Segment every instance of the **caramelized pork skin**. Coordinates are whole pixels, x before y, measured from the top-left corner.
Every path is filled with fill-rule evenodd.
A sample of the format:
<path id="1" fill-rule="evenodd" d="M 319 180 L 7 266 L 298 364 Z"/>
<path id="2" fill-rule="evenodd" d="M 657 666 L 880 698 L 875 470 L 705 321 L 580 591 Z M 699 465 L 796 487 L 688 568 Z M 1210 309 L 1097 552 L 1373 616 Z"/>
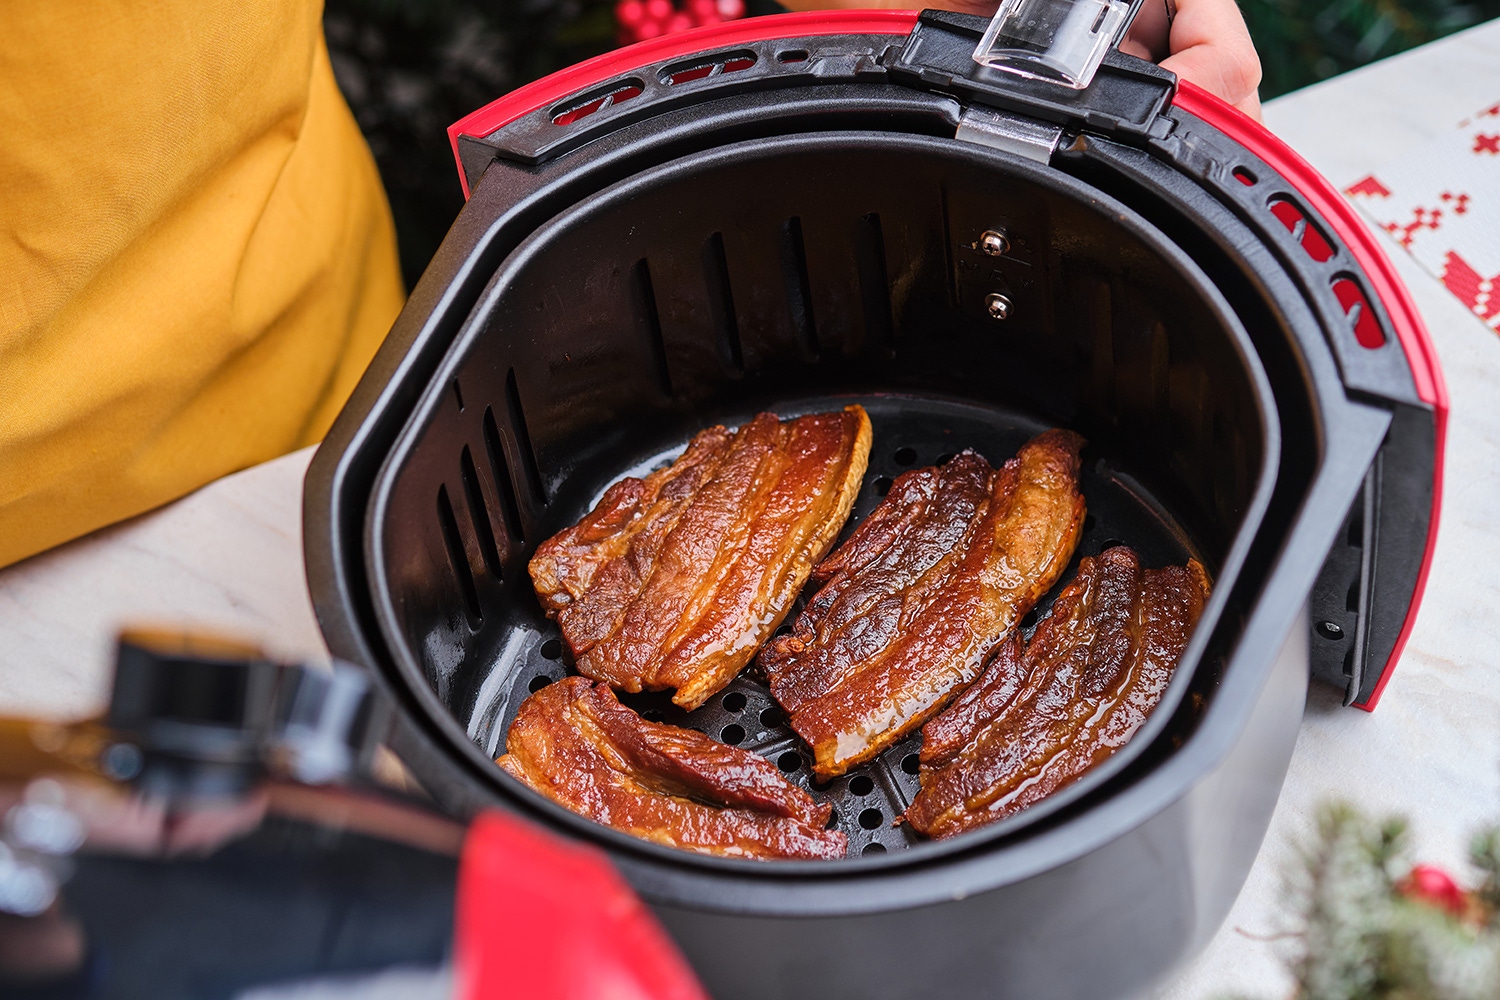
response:
<path id="1" fill-rule="evenodd" d="M 697 435 L 677 462 L 643 479 L 627 478 L 612 486 L 585 519 L 542 544 L 528 565 L 536 591 L 547 614 L 557 620 L 580 673 L 626 691 L 675 689 L 674 702 L 690 710 L 700 706 L 733 679 L 780 624 L 818 560 L 822 558 L 846 521 L 867 466 L 872 431 L 867 413 L 858 406 L 784 421 L 764 412 L 734 432 L 713 426 Z"/>
<path id="2" fill-rule="evenodd" d="M 1018 634 L 1008 638 L 979 681 L 923 729 L 921 789 L 903 818 L 921 833 L 942 839 L 1008 816 L 1073 781 L 1126 743 L 1160 700 L 1207 599 L 1210 587 L 1200 563 L 1143 571 L 1136 553 L 1122 545 L 1085 560 L 1023 651 Z"/>
<path id="3" fill-rule="evenodd" d="M 824 585 L 798 617 L 793 634 L 775 639 L 760 657 L 774 695 L 789 714 L 792 727 L 813 747 L 816 773 L 835 776 L 870 758 L 922 724 L 979 675 L 987 658 L 1058 579 L 1075 549 L 1086 510 L 1077 483 L 1081 437 L 1055 429 L 1036 437 L 999 470 L 969 450 L 941 466 L 914 470 L 899 477 L 880 506 L 813 574 Z"/>
<path id="4" fill-rule="evenodd" d="M 535 693 L 523 703 L 507 736 L 507 753 L 496 762 L 514 777 L 566 808 L 615 829 L 665 845 L 724 856 L 769 859 L 824 859 L 845 857 L 848 841 L 842 832 L 825 829 L 832 807 L 816 803 L 805 791 L 790 783 L 773 763 L 749 751 L 722 744 L 697 731 L 646 721 L 618 701 L 608 685 L 570 676 Z"/>

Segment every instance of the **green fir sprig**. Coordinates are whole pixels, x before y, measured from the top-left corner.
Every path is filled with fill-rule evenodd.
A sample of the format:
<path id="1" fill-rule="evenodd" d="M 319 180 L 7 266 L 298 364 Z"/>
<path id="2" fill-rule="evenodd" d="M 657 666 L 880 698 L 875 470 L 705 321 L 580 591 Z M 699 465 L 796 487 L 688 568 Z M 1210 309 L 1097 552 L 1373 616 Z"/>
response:
<path id="1" fill-rule="evenodd" d="M 1332 803 L 1319 810 L 1312 835 L 1300 849 L 1298 863 L 1286 879 L 1289 907 L 1295 915 L 1297 951 L 1288 964 L 1297 985 L 1293 1000 L 1495 1000 L 1500 997 L 1500 829 L 1485 831 L 1471 845 L 1471 861 L 1480 876 L 1476 888 L 1465 892 L 1449 875 L 1434 867 L 1410 863 L 1406 821 L 1395 817 L 1374 821 L 1347 803 Z"/>

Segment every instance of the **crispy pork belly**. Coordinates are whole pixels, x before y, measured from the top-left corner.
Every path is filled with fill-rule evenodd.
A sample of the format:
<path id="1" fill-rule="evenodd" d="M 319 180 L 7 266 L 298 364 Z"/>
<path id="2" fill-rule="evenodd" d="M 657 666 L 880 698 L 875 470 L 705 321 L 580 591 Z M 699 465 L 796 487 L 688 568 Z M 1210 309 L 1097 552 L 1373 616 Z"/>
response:
<path id="1" fill-rule="evenodd" d="M 612 486 L 586 518 L 541 545 L 529 565 L 535 589 L 547 613 L 556 619 L 580 673 L 626 691 L 675 689 L 674 702 L 688 709 L 698 708 L 737 675 L 789 612 L 798 593 L 845 523 L 866 470 L 871 437 L 870 420 L 861 406 L 783 421 L 765 412 L 732 433 L 719 426 L 700 432 L 674 464 L 643 479 L 627 478 Z"/>
<path id="2" fill-rule="evenodd" d="M 720 743 L 697 731 L 647 721 L 619 702 L 607 684 L 570 676 L 535 693 L 524 701 L 507 736 L 507 753 L 497 760 L 498 765 L 528 786 L 570 810 L 621 831 L 662 844 L 716 855 L 768 859 L 820 859 L 845 857 L 848 842 L 842 832 L 825 829 L 832 807 L 816 803 L 806 792 L 789 782 L 773 763 L 749 751 Z"/>
<path id="3" fill-rule="evenodd" d="M 774 695 L 788 713 L 791 725 L 813 748 L 817 773 L 834 776 L 870 758 L 922 724 L 979 675 L 987 658 L 1061 576 L 1076 546 L 1086 510 L 1077 483 L 1081 437 L 1057 429 L 1037 436 L 999 470 L 969 450 L 942 466 L 915 470 L 898 477 L 884 501 L 813 574 L 824 585 L 798 617 L 793 634 L 775 639 L 760 658 Z"/>
<path id="4" fill-rule="evenodd" d="M 1128 741 L 1160 700 L 1206 602 L 1210 586 L 1199 563 L 1145 571 L 1132 549 L 1120 546 L 1084 561 L 1023 650 L 1018 634 L 1007 639 L 979 681 L 923 728 L 921 790 L 903 817 L 919 832 L 934 837 L 948 837 L 1013 814 L 1077 779 Z"/>

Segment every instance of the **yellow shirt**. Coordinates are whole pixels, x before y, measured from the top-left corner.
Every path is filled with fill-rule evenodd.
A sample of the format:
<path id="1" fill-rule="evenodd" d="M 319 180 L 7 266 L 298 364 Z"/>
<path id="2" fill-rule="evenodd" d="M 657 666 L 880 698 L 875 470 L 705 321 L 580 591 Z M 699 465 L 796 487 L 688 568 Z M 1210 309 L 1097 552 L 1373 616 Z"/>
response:
<path id="1" fill-rule="evenodd" d="M 222 475 L 320 440 L 403 303 L 390 213 L 373 161 L 333 78 L 315 0 L 18 0 L 0 4 L 0 566 L 163 503 Z"/>

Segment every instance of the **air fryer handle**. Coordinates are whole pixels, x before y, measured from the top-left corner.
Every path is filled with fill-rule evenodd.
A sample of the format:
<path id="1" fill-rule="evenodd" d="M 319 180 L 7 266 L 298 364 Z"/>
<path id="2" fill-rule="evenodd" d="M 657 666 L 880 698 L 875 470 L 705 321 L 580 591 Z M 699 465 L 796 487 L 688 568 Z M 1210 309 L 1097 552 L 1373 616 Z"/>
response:
<path id="1" fill-rule="evenodd" d="M 1164 116 L 1177 90 L 1177 75 L 1151 62 L 1121 53 L 1117 47 L 1144 0 L 1130 0 L 1128 16 L 1120 23 L 1108 46 L 1103 47 L 1084 87 L 1068 85 L 1039 73 L 1019 71 L 1014 65 L 997 66 L 982 59 L 980 51 L 994 40 L 995 24 L 979 17 L 942 11 L 924 11 L 899 55 L 887 62 L 892 80 L 916 88 L 957 95 L 967 107 L 982 107 L 1112 139 L 1136 147 L 1169 136 L 1172 125 Z M 1017 3 L 1045 2 L 1066 8 L 1075 0 L 1013 0 Z M 997 18 L 1007 12 L 1003 4 Z"/>
<path id="2" fill-rule="evenodd" d="M 1118 49 L 1144 0 L 1002 0 L 971 58 L 985 71 L 998 71 L 1082 91 L 1090 86 L 1106 53 Z"/>

